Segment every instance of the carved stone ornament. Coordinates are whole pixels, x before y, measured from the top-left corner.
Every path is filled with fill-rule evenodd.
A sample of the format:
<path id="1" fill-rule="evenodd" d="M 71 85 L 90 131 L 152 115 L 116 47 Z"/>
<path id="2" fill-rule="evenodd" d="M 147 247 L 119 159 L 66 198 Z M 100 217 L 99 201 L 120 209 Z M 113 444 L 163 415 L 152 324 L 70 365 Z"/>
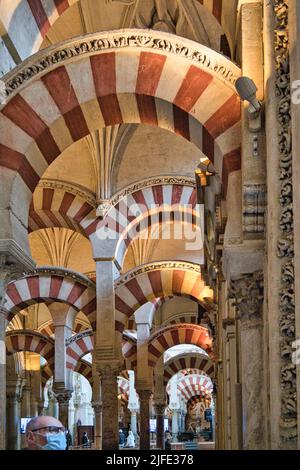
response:
<path id="1" fill-rule="evenodd" d="M 127 282 L 131 279 L 136 277 L 137 275 L 145 273 L 156 270 L 165 269 L 183 269 L 187 270 L 201 274 L 201 269 L 200 265 L 194 263 L 174 261 L 167 262 L 154 262 L 150 264 L 145 264 L 138 268 L 135 268 L 127 273 L 118 280 L 115 285 L 115 288 Z"/>
<path id="2" fill-rule="evenodd" d="M 104 218 L 107 213 L 112 206 L 110 202 L 110 200 L 104 200 L 100 201 L 98 206 L 97 207 L 96 212 L 96 216 L 99 217 Z"/>
<path id="3" fill-rule="evenodd" d="M 145 189 L 149 187 L 160 185 L 180 185 L 185 186 L 192 187 L 196 188 L 196 183 L 194 178 L 190 178 L 185 176 L 158 176 L 156 177 L 148 178 L 132 184 L 124 188 L 118 192 L 111 198 L 110 202 L 113 207 L 125 197 L 130 195 L 137 191 Z"/>
<path id="4" fill-rule="evenodd" d="M 295 339 L 295 302 L 294 279 L 294 247 L 293 222 L 294 218 L 293 209 L 293 183 L 291 118 L 291 92 L 290 88 L 289 43 L 288 25 L 289 21 L 289 0 L 274 0 L 275 26 L 274 46 L 275 52 L 276 82 L 278 133 L 278 145 L 280 157 L 279 168 L 281 185 L 280 190 L 280 202 L 281 210 L 279 223 L 281 232 L 277 247 L 278 258 L 282 259 L 281 274 L 281 286 L 279 294 L 279 321 L 281 366 L 280 373 L 281 395 L 280 436 L 283 444 L 288 443 L 297 446 L 297 389 L 296 366 L 292 361 L 292 344 Z"/>
<path id="5" fill-rule="evenodd" d="M 86 337 L 92 337 L 93 335 L 93 330 L 89 329 L 86 330 L 75 335 L 66 340 L 66 347 L 75 342 Z"/>
<path id="6" fill-rule="evenodd" d="M 249 185 L 244 185 L 244 196 L 243 219 L 243 231 L 249 233 L 264 233 L 265 227 L 265 217 L 266 195 L 266 185 L 262 184 L 253 184 Z"/>
<path id="7" fill-rule="evenodd" d="M 55 275 L 64 277 L 69 278 L 73 280 L 78 281 L 88 287 L 95 288 L 95 282 L 90 279 L 84 275 L 66 268 L 49 266 L 42 266 L 29 272 L 26 272 L 24 277 L 31 276 L 36 274 L 41 275 Z"/>
<path id="8" fill-rule="evenodd" d="M 143 50 L 152 50 L 157 53 L 159 52 L 184 58 L 210 73 L 229 85 L 234 89 L 235 82 L 240 75 L 240 69 L 225 57 L 218 53 L 204 46 L 184 38 L 180 38 L 168 33 L 137 29 L 129 29 L 92 33 L 75 39 L 63 41 L 58 48 L 57 44 L 39 52 L 27 59 L 20 65 L 3 77 L 5 88 L 2 92 L 8 99 L 23 87 L 27 82 L 40 76 L 60 65 L 79 57 L 90 56 L 99 52 L 103 52 L 137 48 Z M 4 97 L 2 103 L 6 102 Z"/>
<path id="9" fill-rule="evenodd" d="M 254 324 L 262 321 L 262 316 L 264 293 L 264 280 L 262 271 L 253 272 L 255 273 L 242 275 L 231 281 L 230 292 L 230 298 L 235 299 L 233 304 L 237 309 L 237 318 L 248 324 L 249 322 Z"/>
<path id="10" fill-rule="evenodd" d="M 22 276 L 22 269 L 14 264 L 9 264 L 6 254 L 0 254 L 0 307 L 3 314 L 5 314 L 5 293 L 7 285 L 12 281 L 17 279 Z"/>

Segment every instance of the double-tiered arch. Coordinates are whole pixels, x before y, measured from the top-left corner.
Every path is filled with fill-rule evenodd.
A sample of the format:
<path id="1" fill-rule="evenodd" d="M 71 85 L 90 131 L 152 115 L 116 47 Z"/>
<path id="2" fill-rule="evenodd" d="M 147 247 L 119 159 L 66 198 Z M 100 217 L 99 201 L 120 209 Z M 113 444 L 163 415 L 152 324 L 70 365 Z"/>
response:
<path id="1" fill-rule="evenodd" d="M 0 165 L 6 177 L 10 205 L 15 206 L 22 200 L 24 207 L 17 211 L 23 224 L 27 225 L 29 208 L 33 193 L 40 179 L 50 164 L 70 145 L 99 128 L 124 123 L 145 123 L 164 128 L 181 135 L 196 145 L 214 164 L 226 187 L 229 172 L 240 168 L 240 103 L 234 87 L 235 80 L 240 76 L 240 69 L 223 56 L 205 47 L 185 39 L 179 39 L 167 33 L 137 30 L 94 34 L 63 43 L 58 47 L 52 47 L 38 53 L 5 77 L 5 83 L 8 94 L 7 99 L 0 112 Z M 85 229 L 92 235 L 94 227 L 85 221 Z M 18 230 L 12 225 L 12 232 Z M 10 213 L 6 213 L 8 222 Z"/>

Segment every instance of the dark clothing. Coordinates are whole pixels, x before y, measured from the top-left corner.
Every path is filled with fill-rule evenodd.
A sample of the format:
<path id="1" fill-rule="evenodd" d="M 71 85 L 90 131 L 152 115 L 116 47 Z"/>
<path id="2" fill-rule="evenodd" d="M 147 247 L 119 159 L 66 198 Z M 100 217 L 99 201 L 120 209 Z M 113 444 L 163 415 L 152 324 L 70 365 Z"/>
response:
<path id="1" fill-rule="evenodd" d="M 69 447 L 72 446 L 72 437 L 70 433 L 68 433 L 70 432 L 66 433 L 66 439 L 67 445 L 66 449 L 67 451 Z"/>
<path id="2" fill-rule="evenodd" d="M 124 445 L 126 441 L 126 437 L 123 431 L 122 434 L 120 431 L 119 436 L 119 445 Z"/>
<path id="3" fill-rule="evenodd" d="M 171 450 L 171 446 L 170 439 L 166 439 L 165 444 L 165 450 Z"/>
<path id="4" fill-rule="evenodd" d="M 83 447 L 89 447 L 89 439 L 87 435 L 86 434 L 82 436 L 82 443 Z"/>

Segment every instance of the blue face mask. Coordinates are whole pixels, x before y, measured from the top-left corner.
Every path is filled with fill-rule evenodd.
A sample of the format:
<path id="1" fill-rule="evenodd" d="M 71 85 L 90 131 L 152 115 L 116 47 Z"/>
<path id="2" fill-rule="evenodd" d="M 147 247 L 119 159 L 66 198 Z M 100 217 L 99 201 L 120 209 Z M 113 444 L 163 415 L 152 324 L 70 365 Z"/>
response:
<path id="1" fill-rule="evenodd" d="M 66 450 L 67 443 L 65 434 L 62 432 L 60 432 L 56 434 L 47 433 L 45 436 L 47 440 L 47 444 L 42 447 L 43 450 Z"/>

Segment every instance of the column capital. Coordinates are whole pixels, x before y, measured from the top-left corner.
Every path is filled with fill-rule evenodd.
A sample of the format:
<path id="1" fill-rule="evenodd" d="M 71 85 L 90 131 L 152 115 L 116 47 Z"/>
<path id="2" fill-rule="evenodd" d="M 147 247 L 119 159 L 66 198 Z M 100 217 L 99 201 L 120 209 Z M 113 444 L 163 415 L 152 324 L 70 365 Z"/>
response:
<path id="1" fill-rule="evenodd" d="M 250 274 L 245 274 L 231 279 L 229 296 L 234 299 L 234 304 L 237 309 L 237 318 L 241 320 L 241 325 L 245 328 L 262 324 L 264 289 L 264 278 L 263 271 L 260 270 Z"/>
<path id="2" fill-rule="evenodd" d="M 148 400 L 150 400 L 150 398 L 152 394 L 152 390 L 137 390 L 138 395 L 141 401 Z"/>
<path id="3" fill-rule="evenodd" d="M 59 404 L 63 404 L 69 402 L 70 398 L 71 400 L 72 394 L 73 392 L 70 390 L 63 390 L 55 391 L 54 389 L 54 395 L 57 400 Z"/>
<path id="4" fill-rule="evenodd" d="M 124 363 L 118 360 L 114 360 L 109 363 L 100 364 L 102 363 L 100 363 L 96 364 L 96 369 L 99 374 L 101 381 L 106 380 L 117 377 L 124 368 Z"/>
<path id="5" fill-rule="evenodd" d="M 156 415 L 164 415 L 166 407 L 167 407 L 167 404 L 165 403 L 154 403 L 154 406 L 153 404 L 155 411 Z"/>
<path id="6" fill-rule="evenodd" d="M 96 413 L 100 413 L 102 412 L 103 404 L 102 402 L 96 402 L 92 401 L 91 404 L 95 412 Z"/>

